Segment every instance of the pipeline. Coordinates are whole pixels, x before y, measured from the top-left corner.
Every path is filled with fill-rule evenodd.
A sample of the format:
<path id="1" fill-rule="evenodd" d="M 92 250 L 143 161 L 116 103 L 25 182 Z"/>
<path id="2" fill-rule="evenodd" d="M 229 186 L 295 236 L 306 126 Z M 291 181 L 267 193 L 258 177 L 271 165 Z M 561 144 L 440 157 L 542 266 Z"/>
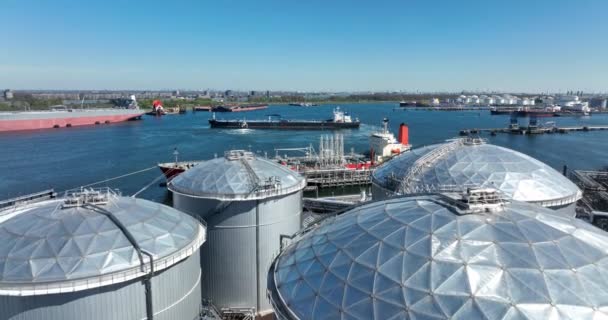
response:
<path id="1" fill-rule="evenodd" d="M 111 212 L 94 204 L 84 204 L 82 207 L 107 217 L 111 222 L 115 224 L 127 239 L 136 251 L 137 254 L 140 261 L 140 268 L 141 272 L 145 272 L 145 262 L 142 255 L 148 256 L 150 261 L 150 270 L 144 278 L 147 320 L 153 320 L 154 315 L 153 311 L 152 296 L 152 290 L 151 283 L 154 273 L 153 258 L 152 254 L 142 249 L 139 245 L 136 240 L 124 224 Z"/>
<path id="2" fill-rule="evenodd" d="M 107 182 L 127 177 L 133 175 L 145 172 L 157 168 L 157 166 L 153 166 L 148 168 L 136 171 L 118 176 L 111 178 L 91 183 L 90 183 L 86 185 L 76 187 L 78 188 L 84 188 L 88 187 Z M 62 193 L 68 190 L 74 189 L 76 188 L 70 188 L 60 192 L 58 193 Z"/>
<path id="3" fill-rule="evenodd" d="M 162 174 L 153 180 L 148 184 L 138 191 L 132 195 L 132 197 L 136 197 L 139 194 L 147 189 L 152 185 L 165 176 L 166 175 Z"/>

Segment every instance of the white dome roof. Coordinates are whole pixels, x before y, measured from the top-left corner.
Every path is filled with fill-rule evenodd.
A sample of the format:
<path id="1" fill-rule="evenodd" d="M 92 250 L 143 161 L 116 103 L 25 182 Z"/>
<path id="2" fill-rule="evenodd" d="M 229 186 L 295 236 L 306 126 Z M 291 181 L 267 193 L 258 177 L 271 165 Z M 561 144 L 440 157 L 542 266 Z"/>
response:
<path id="1" fill-rule="evenodd" d="M 389 193 L 402 194 L 421 192 L 434 192 L 452 189 L 465 189 L 469 187 L 496 188 L 506 196 L 516 200 L 529 202 L 551 207 L 565 205 L 578 201 L 582 196 L 582 192 L 574 183 L 549 166 L 529 156 L 513 150 L 470 139 L 459 139 L 453 141 L 412 150 L 389 161 L 374 171 L 371 182 Z"/>
<path id="2" fill-rule="evenodd" d="M 73 207 L 63 207 L 64 199 L 47 201 L 17 209 L 17 213 L 0 224 L 0 293 L 9 294 L 13 291 L 20 295 L 57 288 L 64 291 L 78 291 L 79 285 L 81 289 L 105 285 L 115 281 L 123 282 L 140 275 L 141 262 L 133 245 L 119 226 L 97 208 L 77 206 Z M 109 202 L 98 207 L 112 214 L 132 236 L 139 247 L 153 256 L 157 270 L 163 270 L 195 252 L 205 239 L 205 231 L 202 225 L 188 215 L 169 207 L 146 200 L 109 195 Z"/>
<path id="3" fill-rule="evenodd" d="M 538 206 L 516 201 L 505 204 L 496 212 L 469 213 L 462 209 L 461 203 L 440 194 L 403 197 L 361 206 L 329 220 L 304 235 L 280 254 L 271 267 L 268 286 L 275 312 L 280 319 L 455 319 L 605 319 L 608 315 L 608 238 L 606 233 L 585 222 L 556 215 L 550 210 Z"/>
<path id="4" fill-rule="evenodd" d="M 255 199 L 291 193 L 303 189 L 306 183 L 302 176 L 286 167 L 265 159 L 259 158 L 248 152 L 236 150 L 228 152 L 222 157 L 202 162 L 171 180 L 168 186 L 169 190 L 194 197 L 241 200 Z"/>

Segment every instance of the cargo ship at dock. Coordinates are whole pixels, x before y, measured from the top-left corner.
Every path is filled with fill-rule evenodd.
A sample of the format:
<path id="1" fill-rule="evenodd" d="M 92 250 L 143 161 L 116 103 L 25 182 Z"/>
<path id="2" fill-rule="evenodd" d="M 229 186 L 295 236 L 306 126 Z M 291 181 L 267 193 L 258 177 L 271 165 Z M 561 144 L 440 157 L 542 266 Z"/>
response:
<path id="1" fill-rule="evenodd" d="M 211 128 L 234 129 L 265 129 L 320 130 L 353 129 L 359 128 L 361 122 L 356 118 L 353 120 L 350 114 L 339 109 L 339 107 L 334 110 L 332 119 L 324 120 L 292 120 L 280 119 L 278 115 L 269 115 L 267 120 L 219 120 L 215 118 L 215 114 L 209 121 Z"/>
<path id="2" fill-rule="evenodd" d="M 141 109 L 114 108 L 110 109 L 70 109 L 64 106 L 59 106 L 47 111 L 0 112 L 0 132 L 4 132 L 45 129 L 94 125 L 114 123 L 137 119 L 141 118 L 144 113 Z"/>

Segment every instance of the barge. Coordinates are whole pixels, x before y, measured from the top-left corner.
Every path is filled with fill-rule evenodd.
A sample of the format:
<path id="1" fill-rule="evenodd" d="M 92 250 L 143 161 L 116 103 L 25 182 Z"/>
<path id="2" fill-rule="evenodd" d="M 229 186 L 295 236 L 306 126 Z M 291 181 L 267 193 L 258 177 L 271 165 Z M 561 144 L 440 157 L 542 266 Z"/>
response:
<path id="1" fill-rule="evenodd" d="M 258 104 L 260 105 L 224 105 L 216 106 L 211 109 L 211 111 L 216 112 L 240 112 L 251 111 L 267 109 L 269 105 L 262 104 Z"/>
<path id="2" fill-rule="evenodd" d="M 49 111 L 0 112 L 0 132 L 6 132 L 28 130 L 34 130 L 55 128 L 105 124 L 120 122 L 141 118 L 144 113 L 141 109 L 114 108 L 110 109 L 70 109 L 64 106 L 60 107 L 55 107 Z"/>
<path id="3" fill-rule="evenodd" d="M 209 121 L 211 128 L 234 129 L 284 129 L 307 130 L 325 130 L 348 129 L 356 129 L 360 127 L 360 122 L 357 118 L 353 119 L 348 113 L 340 110 L 339 107 L 334 110 L 332 119 L 324 120 L 295 120 L 277 119 L 278 115 L 269 115 L 267 120 L 219 120 L 215 118 L 215 113 Z"/>

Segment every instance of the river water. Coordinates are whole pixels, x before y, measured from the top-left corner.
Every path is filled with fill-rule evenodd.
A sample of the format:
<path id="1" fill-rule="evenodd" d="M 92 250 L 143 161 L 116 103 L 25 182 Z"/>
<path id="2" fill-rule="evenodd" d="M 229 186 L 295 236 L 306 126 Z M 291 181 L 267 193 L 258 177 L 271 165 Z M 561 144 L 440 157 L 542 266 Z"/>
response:
<path id="1" fill-rule="evenodd" d="M 212 114 L 206 112 L 190 113 L 160 117 L 143 116 L 143 120 L 110 125 L 68 128 L 0 134 L 0 200 L 50 188 L 61 191 L 154 166 L 159 162 L 172 161 L 174 148 L 178 148 L 181 160 L 209 159 L 229 149 L 247 149 L 262 154 L 275 155 L 275 148 L 305 147 L 312 143 L 317 149 L 320 136 L 330 132 L 304 131 L 210 129 L 207 121 Z M 510 116 L 491 116 L 488 111 L 443 112 L 399 109 L 395 103 L 377 103 L 373 104 L 346 104 L 341 107 L 360 119 L 362 124 L 359 130 L 343 130 L 345 151 L 366 152 L 369 148 L 368 135 L 380 129 L 382 118 L 389 117 L 391 130 L 396 133 L 400 122 L 406 122 L 410 128 L 410 143 L 415 147 L 436 143 L 457 136 L 461 129 L 506 127 Z M 530 136 L 499 134 L 495 136 L 483 135 L 492 143 L 514 149 L 536 158 L 559 170 L 565 165 L 572 169 L 596 169 L 608 165 L 608 131 L 596 131 Z M 278 114 L 287 119 L 331 119 L 334 105 L 324 105 L 318 107 L 272 106 L 265 110 L 231 114 L 217 114 L 217 118 L 234 119 L 251 119 L 264 118 L 268 114 Z M 160 175 L 160 171 L 156 169 L 99 185 L 117 188 L 125 195 L 130 195 L 140 190 Z M 596 115 L 591 117 L 562 117 L 544 119 L 540 121 L 555 121 L 558 126 L 581 125 L 608 125 L 608 115 Z M 166 189 L 155 182 L 138 196 L 164 203 L 170 197 Z M 528 121 L 520 118 L 521 123 Z"/>

